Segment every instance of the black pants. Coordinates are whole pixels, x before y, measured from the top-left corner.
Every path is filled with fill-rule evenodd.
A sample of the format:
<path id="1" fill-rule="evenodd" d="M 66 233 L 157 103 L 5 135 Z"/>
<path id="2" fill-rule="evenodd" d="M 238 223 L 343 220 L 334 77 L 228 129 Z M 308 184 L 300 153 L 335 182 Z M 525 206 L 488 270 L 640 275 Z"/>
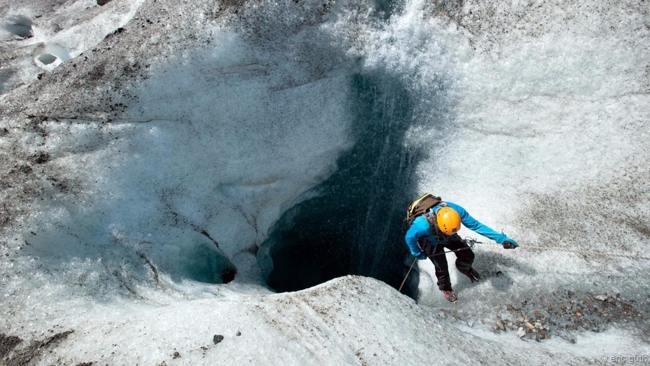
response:
<path id="1" fill-rule="evenodd" d="M 465 242 L 457 235 L 453 235 L 449 240 L 438 245 L 430 245 L 426 239 L 419 241 L 420 246 L 427 256 L 434 263 L 436 276 L 438 280 L 437 285 L 441 291 L 452 291 L 447 260 L 444 252 L 446 248 L 455 252 L 457 258 L 455 264 L 457 269 L 462 273 L 466 275 L 470 270 L 475 256 L 473 252 Z"/>

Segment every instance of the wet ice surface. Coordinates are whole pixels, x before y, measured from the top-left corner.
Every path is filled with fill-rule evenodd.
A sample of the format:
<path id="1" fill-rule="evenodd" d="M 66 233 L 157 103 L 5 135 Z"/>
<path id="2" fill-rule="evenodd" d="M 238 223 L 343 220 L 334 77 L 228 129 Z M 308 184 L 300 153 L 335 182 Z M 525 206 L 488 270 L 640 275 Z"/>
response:
<path id="1" fill-rule="evenodd" d="M 416 1 L 406 2 L 386 21 L 365 3 L 329 2 L 236 3 L 113 2 L 100 7 L 90 1 L 25 3 L 0 2 L 4 24 L 23 27 L 4 35 L 0 85 L 3 114 L 0 126 L 2 208 L 0 355 L 17 363 L 56 364 L 102 363 L 185 364 L 251 362 L 261 364 L 418 364 L 425 362 L 519 364 L 602 362 L 602 356 L 648 354 L 649 283 L 645 278 L 650 262 L 640 258 L 648 244 L 648 86 L 647 9 L 641 5 L 618 5 L 613 2 L 492 4 L 436 5 Z M 479 220 L 516 238 L 523 247 L 510 252 L 490 245 L 477 247 L 477 268 L 485 280 L 477 286 L 451 272 L 459 303 L 453 307 L 437 292 L 431 263 L 422 263 L 411 284 L 419 293 L 417 304 L 380 281 L 347 276 L 301 292 L 274 295 L 264 284 L 258 248 L 285 210 L 316 195 L 312 188 L 341 168 L 337 159 L 354 145 L 349 134 L 357 101 L 351 98 L 351 76 L 357 74 L 399 81 L 412 108 L 405 148 L 427 152 L 417 160 L 416 186 L 463 205 Z M 237 267 L 235 280 L 224 285 L 224 270 Z M 375 99 L 389 112 L 396 99 Z M 26 20 L 30 19 L 34 37 L 25 37 Z M 594 252 L 632 255 L 628 257 L 593 256 Z M 404 259 L 404 275 L 412 259 Z"/>

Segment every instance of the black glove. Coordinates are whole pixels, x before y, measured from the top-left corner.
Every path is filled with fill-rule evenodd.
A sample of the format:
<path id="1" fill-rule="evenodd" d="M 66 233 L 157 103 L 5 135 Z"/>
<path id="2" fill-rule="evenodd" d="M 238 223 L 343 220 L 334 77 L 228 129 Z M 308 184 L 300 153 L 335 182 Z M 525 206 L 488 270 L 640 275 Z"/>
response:
<path id="1" fill-rule="evenodd" d="M 502 245 L 504 249 L 514 249 L 520 246 L 513 240 L 507 240 L 503 242 Z"/>

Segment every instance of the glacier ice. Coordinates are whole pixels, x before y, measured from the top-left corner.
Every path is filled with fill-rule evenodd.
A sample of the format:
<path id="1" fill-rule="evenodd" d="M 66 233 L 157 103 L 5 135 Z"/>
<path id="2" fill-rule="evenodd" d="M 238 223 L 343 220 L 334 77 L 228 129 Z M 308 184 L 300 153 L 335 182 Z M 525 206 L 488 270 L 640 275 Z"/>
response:
<path id="1" fill-rule="evenodd" d="M 353 1 L 176 2 L 164 0 L 131 2 L 114 0 L 99 8 L 94 1 L 0 3 L 4 20 L 17 14 L 30 17 L 34 38 L 3 38 L 0 95 L 1 196 L 0 336 L 15 347 L 2 356 L 42 364 L 112 363 L 185 364 L 252 362 L 258 364 L 396 364 L 483 362 L 501 364 L 597 362 L 605 357 L 647 354 L 648 261 L 635 259 L 648 245 L 648 59 L 647 8 L 610 1 L 560 2 L 377 2 Z M 488 243 L 477 248 L 476 267 L 487 280 L 475 287 L 451 273 L 460 302 L 453 308 L 436 292 L 432 264 L 423 262 L 411 278 L 408 298 L 394 290 L 412 262 L 401 239 L 400 208 L 421 191 L 430 191 L 466 207 L 475 217 L 517 239 L 523 248 L 506 252 Z M 513 331 L 494 330 L 494 323 L 544 320 L 555 333 L 543 342 L 522 341 Z M 320 262 L 272 255 L 284 247 L 310 254 L 310 244 L 321 246 L 315 252 L 340 266 L 332 275 L 318 276 Z M 291 279 L 304 279 L 306 290 L 276 294 L 265 282 L 274 266 L 281 265 Z M 59 59 L 45 68 L 36 61 L 45 51 Z M 593 256 L 594 251 L 633 257 Z M 602 310 L 620 308 L 614 319 Z M 211 342 L 215 335 L 225 336 L 218 345 Z"/>

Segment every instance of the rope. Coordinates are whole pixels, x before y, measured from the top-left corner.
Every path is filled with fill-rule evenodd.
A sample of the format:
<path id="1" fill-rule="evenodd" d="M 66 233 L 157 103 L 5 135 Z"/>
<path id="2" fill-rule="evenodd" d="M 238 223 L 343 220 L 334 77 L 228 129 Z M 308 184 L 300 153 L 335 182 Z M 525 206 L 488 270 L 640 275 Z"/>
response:
<path id="1" fill-rule="evenodd" d="M 415 258 L 409 269 L 409 270 L 406 275 L 403 281 L 400 286 L 398 291 L 401 293 L 401 291 L 412 269 L 417 260 L 417 258 Z"/>
<path id="2" fill-rule="evenodd" d="M 585 256 L 590 255 L 597 256 L 616 257 L 620 257 L 637 260 L 650 260 L 650 257 L 643 256 L 636 254 L 621 254 L 604 252 L 600 251 L 584 250 L 570 249 L 559 247 L 542 247 L 524 246 L 520 245 L 521 249 L 533 250 L 548 251 L 558 251 L 575 253 L 580 254 Z M 466 237 L 465 241 L 473 241 L 473 244 L 493 245 L 497 245 L 499 244 L 486 243 L 478 242 L 473 239 L 467 239 Z"/>
<path id="3" fill-rule="evenodd" d="M 445 250 L 444 253 L 449 253 L 456 252 L 464 250 L 473 249 L 473 248 L 475 244 L 484 244 L 486 243 L 479 242 L 474 239 L 470 238 L 466 238 L 462 240 L 464 243 L 468 245 L 468 247 L 458 249 L 454 250 Z"/>
<path id="4" fill-rule="evenodd" d="M 462 240 L 464 243 L 468 245 L 468 247 L 458 249 L 454 250 L 447 250 L 443 252 L 445 253 L 449 253 L 456 252 L 464 250 L 473 249 L 474 245 L 477 244 L 484 244 L 486 243 L 479 242 L 474 239 L 470 238 L 466 238 Z"/>
<path id="5" fill-rule="evenodd" d="M 642 255 L 620 254 L 612 253 L 597 251 L 568 249 L 559 247 L 538 247 L 526 246 L 522 248 L 533 250 L 559 251 L 576 253 L 587 256 L 586 255 L 604 256 L 611 257 L 622 257 L 630 259 L 639 260 L 650 260 L 650 257 L 640 256 Z"/>
<path id="6" fill-rule="evenodd" d="M 611 253 L 598 251 L 582 250 L 577 250 L 558 247 L 542 247 L 524 246 L 520 245 L 520 249 L 525 249 L 547 251 L 559 251 L 575 253 L 583 255 L 583 256 L 590 255 L 613 257 L 622 257 L 635 260 L 650 260 L 650 257 L 638 255 L 622 254 Z M 454 250 L 445 250 L 444 253 L 450 253 L 473 248 L 475 244 L 488 245 L 494 246 L 499 244 L 493 243 L 483 243 L 471 238 L 466 238 L 462 240 L 468 245 L 468 247 Z M 400 284 L 399 292 L 401 292 L 403 286 L 418 258 L 415 258 L 401 285 Z"/>

